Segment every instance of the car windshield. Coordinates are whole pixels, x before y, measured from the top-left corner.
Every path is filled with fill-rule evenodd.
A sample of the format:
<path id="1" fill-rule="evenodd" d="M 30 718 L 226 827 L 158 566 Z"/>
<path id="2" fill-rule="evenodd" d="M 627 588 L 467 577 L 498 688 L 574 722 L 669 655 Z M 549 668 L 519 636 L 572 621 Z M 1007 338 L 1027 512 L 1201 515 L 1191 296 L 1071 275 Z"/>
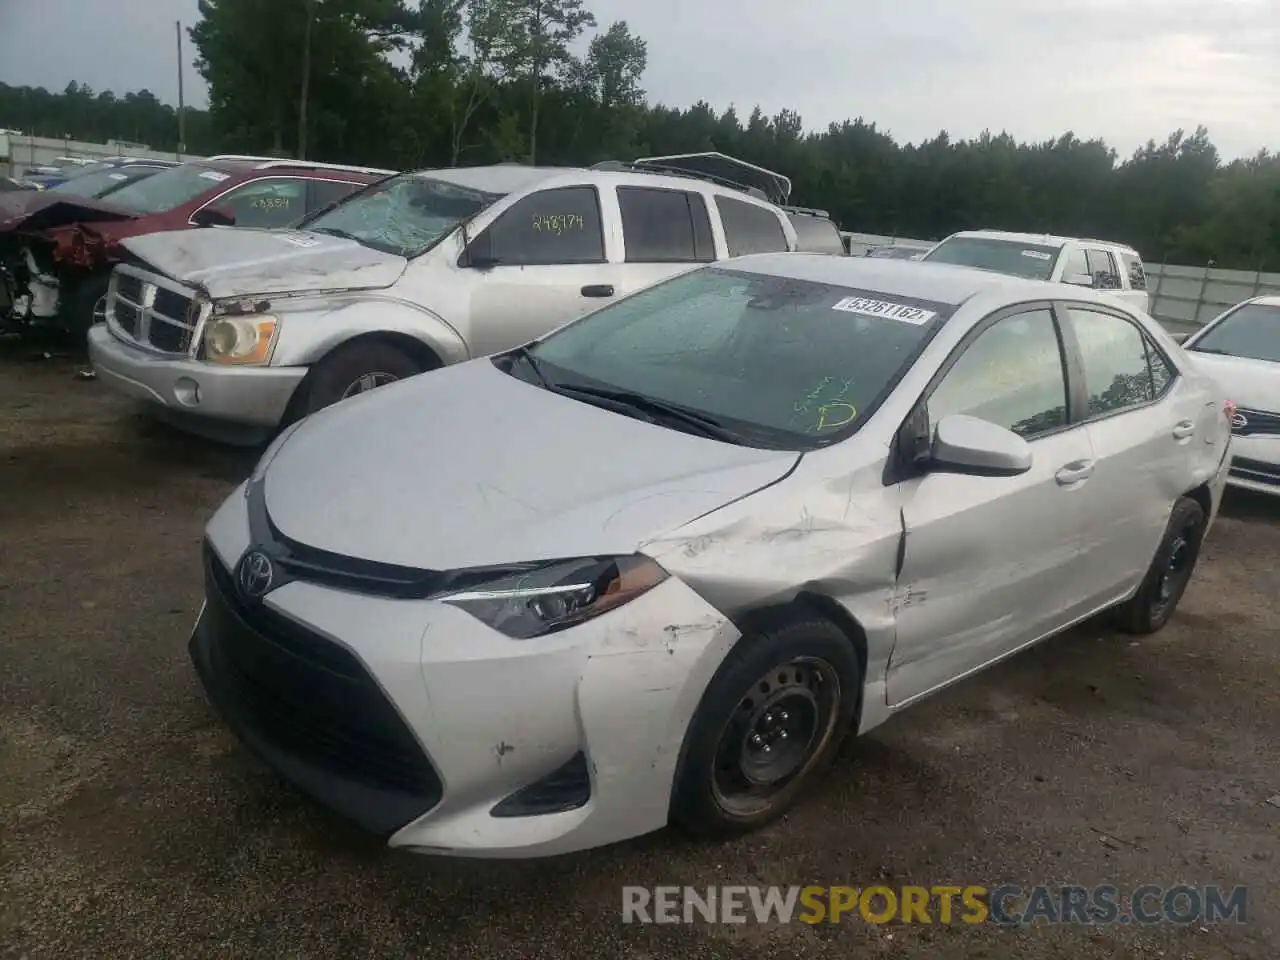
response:
<path id="1" fill-rule="evenodd" d="M 1280 363 L 1280 306 L 1252 303 L 1248 303 L 1238 307 L 1222 319 L 1199 339 L 1186 347 L 1189 351 L 1226 355 L 1249 359 Z"/>
<path id="2" fill-rule="evenodd" d="M 592 402 L 588 390 L 607 400 L 621 397 L 638 409 L 674 411 L 685 419 L 714 424 L 728 441 L 750 446 L 801 451 L 818 449 L 858 430 L 904 373 L 952 308 L 904 297 L 828 284 L 719 268 L 701 268 L 659 284 L 587 316 L 510 357 L 510 373 Z M 657 418 L 675 426 L 676 417 Z"/>
<path id="3" fill-rule="evenodd" d="M 331 209 L 299 224 L 302 229 L 346 237 L 373 248 L 408 258 L 420 255 L 448 235 L 460 222 L 473 216 L 500 198 L 501 194 L 482 192 L 414 174 L 404 174 L 381 181 L 352 195 Z"/>
<path id="4" fill-rule="evenodd" d="M 167 211 L 182 205 L 217 187 L 232 177 L 229 173 L 196 164 L 186 164 L 134 182 L 111 194 L 111 204 L 125 208 L 139 214 L 151 214 Z"/>
<path id="5" fill-rule="evenodd" d="M 122 169 L 107 168 L 103 170 L 90 172 L 76 176 L 50 188 L 50 192 L 88 198 L 102 197 L 125 186 L 130 182 L 152 172 L 145 168 L 133 168 L 126 172 Z"/>
<path id="6" fill-rule="evenodd" d="M 1029 279 L 1048 280 L 1052 274 L 1060 247 L 981 237 L 952 237 L 942 242 L 920 259 L 928 261 L 971 267 Z"/>

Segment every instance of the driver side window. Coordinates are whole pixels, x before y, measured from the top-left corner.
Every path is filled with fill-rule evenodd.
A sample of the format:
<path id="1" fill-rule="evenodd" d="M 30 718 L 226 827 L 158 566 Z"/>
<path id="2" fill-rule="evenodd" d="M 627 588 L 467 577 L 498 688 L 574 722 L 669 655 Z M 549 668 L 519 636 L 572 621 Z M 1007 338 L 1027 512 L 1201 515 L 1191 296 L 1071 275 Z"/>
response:
<path id="1" fill-rule="evenodd" d="M 1067 424 L 1067 387 L 1060 343 L 1053 317 L 1048 308 L 1007 316 L 986 329 L 967 347 L 929 397 L 927 407 L 931 426 L 950 414 L 965 414 L 983 419 L 1030 439 Z"/>
<path id="2" fill-rule="evenodd" d="M 574 186 L 539 191 L 523 198 L 503 213 L 485 231 L 491 243 L 492 257 L 502 266 L 517 266 L 603 263 L 605 258 L 601 216 L 597 190 L 591 186 Z"/>
<path id="3" fill-rule="evenodd" d="M 305 214 L 306 181 L 301 179 L 281 178 L 270 178 L 247 183 L 234 189 L 208 205 L 234 213 L 237 227 L 273 228 L 286 226 Z"/>

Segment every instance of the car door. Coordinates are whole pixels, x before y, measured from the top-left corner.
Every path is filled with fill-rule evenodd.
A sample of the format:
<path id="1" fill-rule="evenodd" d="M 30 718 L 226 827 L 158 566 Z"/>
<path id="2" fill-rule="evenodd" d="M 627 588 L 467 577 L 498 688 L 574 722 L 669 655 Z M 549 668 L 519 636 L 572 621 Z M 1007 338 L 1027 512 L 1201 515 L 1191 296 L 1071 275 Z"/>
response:
<path id="1" fill-rule="evenodd" d="M 933 690 L 1077 619 L 1082 613 L 1081 587 L 1086 574 L 1080 552 L 1084 498 L 1091 485 L 1094 456 L 1086 428 L 1075 423 L 1058 320 L 1049 303 L 1016 306 L 987 318 L 966 339 L 923 398 L 931 425 L 950 414 L 970 414 L 1015 431 L 1029 442 L 1034 456 L 1030 470 L 1016 477 L 990 477 L 931 472 L 903 481 L 902 497 L 905 532 L 896 617 L 896 642 L 887 678 L 888 701 L 895 706 Z"/>
<path id="2" fill-rule="evenodd" d="M 1090 559 L 1086 567 L 1088 591 L 1096 607 L 1119 599 L 1135 586 L 1150 565 L 1175 500 L 1184 491 L 1205 438 L 1201 437 L 1204 399 L 1178 377 L 1177 370 L 1135 321 L 1123 312 L 1092 304 L 1067 303 L 1061 307 L 1067 321 L 1065 332 L 1069 346 L 1076 354 L 1082 375 L 1086 425 L 1095 459 L 1095 474 L 1087 496 L 1085 539 Z"/>
<path id="3" fill-rule="evenodd" d="M 473 239 L 460 265 L 475 272 L 469 285 L 470 344 L 473 356 L 488 355 L 531 340 L 616 298 L 625 273 L 621 263 L 610 261 L 610 244 L 606 243 L 613 221 L 604 217 L 600 193 L 595 185 L 585 184 L 539 190 L 520 198 Z M 475 251 L 484 251 L 484 258 L 476 258 Z"/>

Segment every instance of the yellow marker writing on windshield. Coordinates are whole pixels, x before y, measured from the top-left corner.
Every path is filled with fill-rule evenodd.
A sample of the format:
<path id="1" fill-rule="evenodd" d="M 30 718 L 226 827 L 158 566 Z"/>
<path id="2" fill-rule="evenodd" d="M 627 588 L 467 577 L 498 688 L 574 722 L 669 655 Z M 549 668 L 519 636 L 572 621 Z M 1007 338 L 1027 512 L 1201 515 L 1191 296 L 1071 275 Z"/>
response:
<path id="1" fill-rule="evenodd" d="M 818 407 L 818 419 L 816 430 L 834 428 L 846 425 L 856 419 L 857 415 L 856 409 L 852 404 L 844 402 L 830 402 Z"/>

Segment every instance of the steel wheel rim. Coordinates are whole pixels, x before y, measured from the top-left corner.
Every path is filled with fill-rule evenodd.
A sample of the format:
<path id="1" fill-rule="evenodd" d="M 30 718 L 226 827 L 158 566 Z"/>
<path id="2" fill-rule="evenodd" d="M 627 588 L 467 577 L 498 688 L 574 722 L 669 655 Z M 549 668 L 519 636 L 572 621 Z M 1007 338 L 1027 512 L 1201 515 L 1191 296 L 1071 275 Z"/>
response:
<path id="1" fill-rule="evenodd" d="M 342 399 L 365 393 L 382 386 L 395 382 L 399 379 L 396 375 L 380 371 L 363 374 L 350 384 L 342 394 Z"/>
<path id="2" fill-rule="evenodd" d="M 1176 600 L 1184 589 L 1190 577 L 1193 552 L 1192 543 L 1192 531 L 1190 525 L 1181 531 L 1172 542 L 1169 558 L 1160 574 L 1157 595 L 1153 603 L 1153 609 L 1159 615 Z"/>
<path id="3" fill-rule="evenodd" d="M 834 733 L 841 695 L 839 676 L 832 664 L 820 658 L 800 657 L 769 669 L 744 692 L 722 730 L 715 751 L 711 786 L 715 802 L 729 815 L 743 818 L 761 814 L 800 776 L 807 771 Z"/>

